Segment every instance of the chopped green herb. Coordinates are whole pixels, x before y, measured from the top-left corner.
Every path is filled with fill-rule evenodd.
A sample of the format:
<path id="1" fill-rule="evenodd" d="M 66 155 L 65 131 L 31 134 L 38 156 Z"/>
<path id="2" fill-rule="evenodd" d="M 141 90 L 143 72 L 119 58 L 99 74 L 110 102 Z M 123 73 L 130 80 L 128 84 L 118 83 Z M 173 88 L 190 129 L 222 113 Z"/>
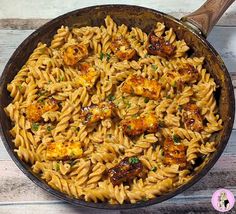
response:
<path id="1" fill-rule="evenodd" d="M 174 134 L 173 137 L 174 144 L 175 143 L 179 143 L 180 141 L 180 137 L 179 136 Z"/>
<path id="2" fill-rule="evenodd" d="M 159 127 L 165 127 L 165 125 L 164 121 L 159 121 Z"/>
<path id="3" fill-rule="evenodd" d="M 132 118 L 137 118 L 138 116 L 137 112 L 136 114 L 132 115 Z"/>
<path id="4" fill-rule="evenodd" d="M 32 130 L 34 131 L 38 131 L 39 127 L 39 124 L 37 123 L 32 123 Z"/>
<path id="5" fill-rule="evenodd" d="M 109 95 L 108 96 L 108 100 L 110 101 L 114 101 L 115 100 L 115 96 L 111 94 Z"/>
<path id="6" fill-rule="evenodd" d="M 179 106 L 178 109 L 181 113 L 182 110 L 182 106 Z"/>
<path id="7" fill-rule="evenodd" d="M 18 85 L 18 88 L 21 92 L 23 88 L 22 85 Z"/>
<path id="8" fill-rule="evenodd" d="M 139 162 L 139 159 L 136 157 L 130 157 L 129 160 L 130 165 L 131 164 L 135 164 Z"/>
<path id="9" fill-rule="evenodd" d="M 156 66 L 158 65 L 152 64 L 151 66 L 153 70 L 157 70 L 158 67 Z"/>
<path id="10" fill-rule="evenodd" d="M 51 132 L 51 129 L 52 131 L 54 127 L 52 126 L 47 126 L 47 128 L 46 128 L 48 132 Z"/>
<path id="11" fill-rule="evenodd" d="M 128 125 L 127 128 L 129 130 L 131 130 L 132 129 L 130 125 Z"/>
<path id="12" fill-rule="evenodd" d="M 177 87 L 177 84 L 175 80 L 174 83 L 172 85 L 173 87 Z"/>
<path id="13" fill-rule="evenodd" d="M 169 99 L 171 98 L 170 95 L 167 95 L 166 98 Z"/>
<path id="14" fill-rule="evenodd" d="M 104 53 L 101 52 L 100 55 L 100 60 L 103 60 L 104 56 Z"/>
<path id="15" fill-rule="evenodd" d="M 157 168 L 156 166 L 154 167 L 152 167 L 151 171 L 156 172 Z"/>
<path id="16" fill-rule="evenodd" d="M 58 171 L 60 170 L 60 164 L 58 163 L 57 162 L 55 167 L 57 172 Z"/>
<path id="17" fill-rule="evenodd" d="M 149 98 L 145 97 L 144 102 L 147 103 L 149 102 Z"/>
<path id="18" fill-rule="evenodd" d="M 109 53 L 107 53 L 106 56 L 107 63 L 109 61 L 111 57 Z"/>
<path id="19" fill-rule="evenodd" d="M 64 76 L 60 77 L 60 82 L 63 81 L 64 81 Z"/>

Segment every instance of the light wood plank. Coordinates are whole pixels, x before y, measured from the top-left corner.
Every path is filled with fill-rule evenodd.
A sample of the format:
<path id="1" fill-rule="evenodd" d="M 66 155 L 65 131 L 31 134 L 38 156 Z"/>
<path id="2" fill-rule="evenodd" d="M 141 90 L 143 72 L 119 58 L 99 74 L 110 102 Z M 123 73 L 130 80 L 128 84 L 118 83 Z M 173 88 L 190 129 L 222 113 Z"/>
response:
<path id="1" fill-rule="evenodd" d="M 175 16 L 180 17 L 191 12 L 195 10 L 203 4 L 206 0 L 183 0 L 173 1 L 151 0 L 142 1 L 136 0 L 131 0 L 127 2 L 126 0 L 121 0 L 118 2 L 114 0 L 104 0 L 101 2 L 100 0 L 84 1 L 70 0 L 70 2 L 57 0 L 51 0 L 49 5 L 47 0 L 36 1 L 20 0 L 22 1 L 12 0 L 11 1 L 5 0 L 1 0 L 1 7 L 5 9 L 0 11 L 0 19 L 11 18 L 18 18 L 23 19 L 36 18 L 51 19 L 68 12 L 77 9 L 90 6 L 102 4 L 124 4 L 137 5 L 152 8 Z M 236 6 L 234 3 L 224 15 L 218 24 L 231 25 L 236 23 L 234 22 L 236 14 L 235 15 Z"/>
<path id="2" fill-rule="evenodd" d="M 121 212 L 118 210 L 113 211 L 107 210 L 101 210 L 89 208 L 79 207 L 75 207 L 65 203 L 59 202 L 55 202 L 57 203 L 39 203 L 27 204 L 21 203 L 23 204 L 7 205 L 0 205 L 0 213 L 3 214 L 40 214 L 44 213 L 49 214 L 80 214 L 84 213 L 89 214 L 118 214 Z"/>
<path id="3" fill-rule="evenodd" d="M 236 27 L 215 27 L 210 35 L 208 39 L 209 41 L 215 49 L 219 52 L 223 59 L 230 73 L 236 72 Z M 33 31 L 34 30 L 0 30 L 0 74 L 11 55 L 24 39 L 28 37 Z"/>

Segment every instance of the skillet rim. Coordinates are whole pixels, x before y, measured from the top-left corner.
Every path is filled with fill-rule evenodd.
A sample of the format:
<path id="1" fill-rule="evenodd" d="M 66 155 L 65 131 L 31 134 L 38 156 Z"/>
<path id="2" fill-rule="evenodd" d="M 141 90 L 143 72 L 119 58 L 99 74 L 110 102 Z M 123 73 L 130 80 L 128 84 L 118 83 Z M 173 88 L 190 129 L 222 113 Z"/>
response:
<path id="1" fill-rule="evenodd" d="M 133 8 L 137 9 L 154 14 L 159 14 L 165 19 L 169 19 L 175 22 L 183 28 L 185 28 L 196 36 L 199 41 L 209 47 L 211 54 L 215 55 L 218 59 L 218 63 L 220 66 L 224 74 L 224 76 L 229 84 L 227 89 L 226 89 L 229 94 L 229 97 L 231 101 L 231 106 L 229 110 L 230 116 L 229 114 L 228 130 L 227 135 L 222 137 L 221 145 L 217 151 L 209 161 L 190 181 L 174 190 L 166 194 L 162 195 L 150 200 L 133 204 L 121 204 L 113 205 L 106 203 L 101 203 L 87 202 L 83 200 L 69 197 L 67 194 L 63 193 L 52 188 L 43 180 L 39 178 L 36 174 L 31 171 L 29 166 L 18 158 L 17 154 L 12 150 L 9 143 L 8 143 L 4 133 L 8 131 L 3 129 L 2 120 L 0 120 L 0 135 L 6 149 L 8 153 L 19 169 L 32 181 L 38 186 L 56 197 L 71 204 L 76 206 L 80 206 L 92 208 L 114 210 L 133 209 L 142 207 L 146 207 L 151 205 L 158 204 L 175 196 L 186 190 L 196 183 L 205 176 L 217 161 L 223 152 L 231 133 L 233 127 L 235 106 L 235 100 L 233 86 L 231 81 L 230 76 L 224 63 L 220 56 L 210 43 L 202 36 L 197 33 L 194 29 L 188 26 L 182 21 L 160 11 L 145 7 L 135 5 L 121 4 L 106 4 L 102 5 L 98 5 L 82 8 L 66 13 L 51 20 L 40 27 L 35 31 L 28 36 L 17 48 L 12 55 L 6 65 L 1 76 L 0 81 L 0 86 L 4 84 L 3 79 L 4 74 L 8 71 L 11 64 L 18 54 L 23 51 L 23 47 L 29 42 L 35 39 L 42 30 L 52 26 L 59 21 L 79 13 L 82 11 L 92 10 L 102 8 L 113 8 L 118 7 Z"/>

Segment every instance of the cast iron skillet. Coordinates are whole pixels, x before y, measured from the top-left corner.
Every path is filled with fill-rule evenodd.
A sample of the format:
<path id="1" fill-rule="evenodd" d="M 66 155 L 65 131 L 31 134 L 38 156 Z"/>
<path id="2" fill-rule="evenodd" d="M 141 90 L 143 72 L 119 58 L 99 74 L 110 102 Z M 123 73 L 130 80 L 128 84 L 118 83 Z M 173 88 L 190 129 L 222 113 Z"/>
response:
<path id="1" fill-rule="evenodd" d="M 0 105 L 1 137 L 8 152 L 16 164 L 32 181 L 45 190 L 53 195 L 74 205 L 105 209 L 125 209 L 142 207 L 159 203 L 176 195 L 187 189 L 195 183 L 206 174 L 215 163 L 220 156 L 224 149 L 231 133 L 234 118 L 235 104 L 233 88 L 229 74 L 224 64 L 219 55 L 209 43 L 204 38 L 223 13 L 234 0 L 209 0 L 199 9 L 192 14 L 184 18 L 180 21 L 170 16 L 154 10 L 137 6 L 119 5 L 104 5 L 85 8 L 74 11 L 61 16 L 49 22 L 30 35 L 16 50 L 7 64 L 0 79 Z M 106 203 L 93 203 L 71 198 L 65 194 L 55 190 L 49 186 L 37 175 L 32 172 L 29 165 L 21 161 L 13 151 L 15 148 L 9 131 L 12 125 L 10 120 L 4 112 L 4 108 L 10 103 L 11 99 L 7 90 L 7 84 L 10 83 L 19 70 L 25 63 L 27 59 L 40 41 L 47 43 L 51 40 L 56 31 L 62 24 L 70 27 L 75 26 L 99 26 L 104 23 L 104 19 L 108 14 L 119 24 L 123 23 L 129 26 L 136 26 L 149 33 L 157 21 L 164 22 L 167 28 L 173 27 L 179 39 L 184 39 L 191 48 L 191 53 L 195 56 L 205 56 L 205 66 L 214 78 L 219 87 L 216 94 L 216 97 L 219 108 L 220 115 L 224 122 L 223 130 L 213 136 L 214 140 L 219 142 L 216 152 L 210 157 L 205 166 L 201 168 L 189 182 L 175 190 L 169 193 L 147 201 L 134 204 L 111 205 Z M 198 27 L 193 27 L 193 24 Z"/>

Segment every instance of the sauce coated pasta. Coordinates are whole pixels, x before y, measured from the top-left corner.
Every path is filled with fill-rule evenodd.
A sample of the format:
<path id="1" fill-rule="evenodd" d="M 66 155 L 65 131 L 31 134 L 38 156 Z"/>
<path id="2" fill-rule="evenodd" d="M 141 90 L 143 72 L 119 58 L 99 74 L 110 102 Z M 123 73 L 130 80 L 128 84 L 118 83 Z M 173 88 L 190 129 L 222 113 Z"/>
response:
<path id="1" fill-rule="evenodd" d="M 12 121 L 13 127 L 10 131 L 14 139 L 15 151 L 21 160 L 32 166 L 32 171 L 36 173 L 52 187 L 75 198 L 95 202 L 107 202 L 113 204 L 133 203 L 154 198 L 171 191 L 190 180 L 196 170 L 216 149 L 217 143 L 210 140 L 213 133 L 217 132 L 222 129 L 222 121 L 219 115 L 216 101 L 214 94 L 217 86 L 213 79 L 203 66 L 204 57 L 189 57 L 188 52 L 189 48 L 184 40 L 178 40 L 173 28 L 167 29 L 163 23 L 157 22 L 151 32 L 144 32 L 136 27 L 129 27 L 123 24 L 119 26 L 108 15 L 103 26 L 72 27 L 62 26 L 53 37 L 50 45 L 39 43 L 25 64 L 7 87 L 13 101 L 4 109 Z"/>

